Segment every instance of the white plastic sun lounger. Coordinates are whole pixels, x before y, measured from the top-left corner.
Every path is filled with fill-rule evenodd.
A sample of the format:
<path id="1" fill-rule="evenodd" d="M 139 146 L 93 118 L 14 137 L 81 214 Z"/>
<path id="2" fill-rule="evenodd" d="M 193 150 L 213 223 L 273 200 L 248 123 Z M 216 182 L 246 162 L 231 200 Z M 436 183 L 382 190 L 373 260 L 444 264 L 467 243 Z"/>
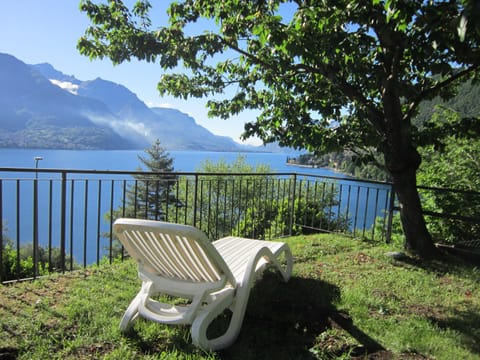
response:
<path id="1" fill-rule="evenodd" d="M 125 332 L 139 316 L 157 322 L 169 324 L 190 324 L 193 344 L 207 350 L 218 350 L 229 346 L 235 341 L 241 329 L 250 291 L 257 276 L 269 265 L 276 267 L 286 281 L 290 278 L 293 262 L 291 251 L 286 243 L 257 240 L 235 237 L 226 237 L 211 243 L 204 233 L 194 227 L 157 221 L 133 219 L 118 219 L 114 224 L 114 231 L 129 254 L 137 261 L 139 277 L 142 281 L 142 287 L 127 309 L 120 323 L 120 329 Z M 231 318 L 228 328 L 224 334 L 214 339 L 207 339 L 207 329 L 210 323 L 228 307 L 232 312 Z M 190 300 L 189 305 L 178 305 L 166 304 L 152 299 L 152 295 L 165 294 Z"/>

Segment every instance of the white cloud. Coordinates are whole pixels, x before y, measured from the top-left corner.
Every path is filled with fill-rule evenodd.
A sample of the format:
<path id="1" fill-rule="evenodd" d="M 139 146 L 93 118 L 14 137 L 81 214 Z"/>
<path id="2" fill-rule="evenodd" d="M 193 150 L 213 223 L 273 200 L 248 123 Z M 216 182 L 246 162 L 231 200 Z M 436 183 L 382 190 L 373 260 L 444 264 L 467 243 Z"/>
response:
<path id="1" fill-rule="evenodd" d="M 158 107 L 167 108 L 175 108 L 173 104 L 167 103 L 161 103 L 163 104 L 158 105 Z"/>
<path id="2" fill-rule="evenodd" d="M 150 134 L 150 130 L 146 127 L 144 123 L 138 122 L 134 122 L 126 121 L 123 123 L 122 124 L 125 128 L 130 129 L 146 137 Z"/>
<path id="3" fill-rule="evenodd" d="M 155 107 L 160 108 L 174 109 L 179 111 L 193 118 L 198 125 L 199 122 L 194 113 L 184 110 L 186 109 L 181 109 L 178 107 L 170 103 L 160 103 L 160 104 L 149 102 L 144 103 L 149 107 L 151 108 Z"/>
<path id="4" fill-rule="evenodd" d="M 252 137 L 242 141 L 241 139 L 233 139 L 237 142 L 243 145 L 259 146 L 263 145 L 263 141 L 260 139 L 256 137 Z"/>
<path id="5" fill-rule="evenodd" d="M 86 116 L 93 122 L 100 125 L 107 125 L 118 134 L 135 142 L 143 143 L 146 141 L 150 143 L 156 139 L 151 140 L 153 136 L 151 133 L 151 129 L 143 123 L 134 121 L 126 120 L 119 120 L 112 117 L 105 117 L 97 116 L 94 114 L 88 113 L 84 113 L 85 117 Z"/>
<path id="6" fill-rule="evenodd" d="M 156 107 L 165 108 L 174 108 L 176 107 L 172 104 L 168 103 L 163 103 L 159 104 L 155 102 L 146 101 L 145 104 L 150 108 Z"/>
<path id="7" fill-rule="evenodd" d="M 78 90 L 79 86 L 70 82 L 64 82 L 54 79 L 49 79 L 51 83 L 75 95 L 78 95 Z"/>

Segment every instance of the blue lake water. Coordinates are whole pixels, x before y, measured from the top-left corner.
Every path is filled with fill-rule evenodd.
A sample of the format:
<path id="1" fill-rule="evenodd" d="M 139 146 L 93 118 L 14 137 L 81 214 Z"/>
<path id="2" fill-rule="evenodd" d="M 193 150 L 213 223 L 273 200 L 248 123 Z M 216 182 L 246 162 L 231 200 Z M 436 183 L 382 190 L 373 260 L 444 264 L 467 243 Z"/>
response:
<path id="1" fill-rule="evenodd" d="M 55 182 L 52 189 L 51 181 L 45 181 L 53 175 L 46 173 L 35 173 L 36 157 L 42 157 L 38 162 L 38 169 L 110 170 L 123 171 L 137 170 L 140 165 L 138 155 L 147 156 L 143 151 L 94 151 L 11 149 L 0 149 L 0 168 L 30 168 L 33 172 L 19 173 L 0 173 L 0 179 L 5 179 L 2 183 L 1 213 L 4 225 L 7 229 L 7 236 L 21 242 L 32 237 L 33 205 L 32 207 L 33 178 L 38 175 L 39 223 L 38 228 L 40 245 L 46 246 L 47 238 L 60 239 L 59 207 L 60 197 L 60 181 Z M 170 156 L 174 159 L 174 170 L 180 172 L 190 172 L 197 171 L 204 160 L 234 162 L 239 155 L 245 157 L 246 162 L 254 166 L 264 164 L 268 164 L 272 172 L 283 172 L 348 178 L 329 169 L 299 167 L 287 165 L 287 158 L 296 155 L 291 153 L 247 153 L 225 152 L 183 151 L 169 151 Z M 83 202 L 86 196 L 91 207 L 98 201 L 95 197 L 95 183 L 90 184 L 89 192 L 82 189 L 82 182 L 70 193 L 75 194 L 75 201 L 69 201 L 73 206 L 67 210 L 67 221 L 73 222 L 73 216 L 78 226 L 67 228 L 68 237 L 76 240 L 66 247 L 79 263 L 85 262 L 90 263 L 95 262 L 99 252 L 103 254 L 107 246 L 105 242 L 95 245 L 87 245 L 83 239 L 95 238 L 99 232 L 106 232 L 108 228 L 104 218 L 92 218 L 75 209 L 75 202 Z M 373 217 L 378 216 L 388 197 L 387 191 L 381 193 L 381 200 L 373 199 L 375 192 L 365 188 L 351 198 L 355 200 L 348 205 L 351 212 L 356 211 L 356 204 L 370 202 L 369 208 L 375 207 L 359 221 L 368 226 L 373 222 Z M 26 180 L 19 182 L 5 180 L 16 176 Z M 48 221 L 53 221 L 52 234 L 48 235 Z M 104 209 L 110 208 L 108 203 L 98 205 Z M 87 220 L 89 229 L 87 234 L 83 229 Z M 101 228 L 95 228 L 94 223 L 101 223 Z M 16 196 L 20 196 L 19 206 L 17 207 Z M 104 201 L 108 202 L 108 193 L 104 195 Z M 46 214 L 51 207 L 52 214 Z M 51 246 L 58 246 L 58 241 Z M 377 209 L 373 204 L 378 202 Z"/>
<path id="2" fill-rule="evenodd" d="M 113 170 L 126 171 L 135 170 L 140 166 L 139 155 L 146 156 L 142 150 L 128 150 L 108 151 L 98 150 L 92 151 L 84 150 L 80 151 L 70 150 L 64 150 L 0 149 L 0 167 L 11 167 L 34 168 L 36 162 L 34 158 L 38 156 L 43 158 L 38 163 L 38 168 L 71 169 L 94 170 Z M 286 163 L 287 158 L 296 155 L 291 153 L 227 152 L 187 151 L 169 151 L 170 156 L 174 159 L 174 171 L 185 172 L 196 171 L 203 161 L 208 160 L 215 162 L 221 160 L 232 162 L 239 156 L 243 156 L 250 165 L 268 164 L 273 172 L 295 172 L 305 170 L 301 167 L 291 166 Z M 309 169 L 308 173 L 334 176 L 339 174 L 327 169 Z"/>

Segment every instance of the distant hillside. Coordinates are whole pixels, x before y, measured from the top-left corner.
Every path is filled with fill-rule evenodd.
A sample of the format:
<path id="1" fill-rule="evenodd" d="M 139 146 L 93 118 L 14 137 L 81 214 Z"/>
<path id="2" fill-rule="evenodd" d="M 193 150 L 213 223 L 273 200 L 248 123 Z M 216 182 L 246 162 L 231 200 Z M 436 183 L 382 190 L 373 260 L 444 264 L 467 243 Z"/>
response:
<path id="1" fill-rule="evenodd" d="M 230 138 L 215 135 L 196 123 L 192 117 L 175 109 L 159 108 L 149 108 L 132 92 L 122 85 L 98 78 L 90 81 L 80 81 L 72 75 L 65 75 L 47 63 L 28 65 L 10 55 L 0 53 L 0 122 L 0 147 L 76 149 L 140 149 L 151 145 L 156 139 L 160 139 L 162 146 L 169 150 L 245 151 L 266 151 L 275 147 L 254 147 L 242 146 Z"/>
<path id="2" fill-rule="evenodd" d="M 230 138 L 215 135 L 203 127 L 197 124 L 193 118 L 176 109 L 156 108 L 149 108 L 133 93 L 123 86 L 97 78 L 92 81 L 81 82 L 77 94 L 101 100 L 120 120 L 111 125 L 116 132 L 123 136 L 127 136 L 131 138 L 133 133 L 137 142 L 145 141 L 150 144 L 158 138 L 166 149 L 185 150 L 235 151 L 239 151 L 239 145 Z"/>
<path id="3" fill-rule="evenodd" d="M 93 123 L 87 114 L 94 113 L 105 119 L 114 119 L 113 115 L 106 106 L 97 100 L 76 96 L 55 86 L 40 73 L 12 56 L 0 53 L 0 147 L 60 148 L 65 149 L 121 149 L 132 148 L 133 144 L 120 136 L 108 126 L 103 126 Z"/>
<path id="4" fill-rule="evenodd" d="M 413 121 L 417 124 L 421 124 L 430 119 L 435 112 L 439 111 L 438 106 L 449 108 L 454 110 L 466 117 L 480 117 L 480 85 L 469 80 L 459 85 L 457 95 L 447 101 L 444 101 L 438 96 L 432 100 L 428 101 L 423 101 L 420 105 L 418 114 Z"/>

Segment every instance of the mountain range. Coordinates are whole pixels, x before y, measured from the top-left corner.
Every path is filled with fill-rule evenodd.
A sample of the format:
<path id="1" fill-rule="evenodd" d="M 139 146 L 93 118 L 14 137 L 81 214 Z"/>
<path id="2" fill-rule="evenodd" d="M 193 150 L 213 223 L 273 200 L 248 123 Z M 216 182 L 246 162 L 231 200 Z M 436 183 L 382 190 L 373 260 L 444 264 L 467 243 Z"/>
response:
<path id="1" fill-rule="evenodd" d="M 11 55 L 0 53 L 0 147 L 7 148 L 95 149 L 139 149 L 148 147 L 158 139 L 166 150 L 240 151 L 274 151 L 275 147 L 260 147 L 244 146 L 227 137 L 216 135 L 196 123 L 192 117 L 178 110 L 170 108 L 150 108 L 125 86 L 99 78 L 88 81 L 81 81 L 70 75 L 65 75 L 47 63 L 28 65 Z"/>

